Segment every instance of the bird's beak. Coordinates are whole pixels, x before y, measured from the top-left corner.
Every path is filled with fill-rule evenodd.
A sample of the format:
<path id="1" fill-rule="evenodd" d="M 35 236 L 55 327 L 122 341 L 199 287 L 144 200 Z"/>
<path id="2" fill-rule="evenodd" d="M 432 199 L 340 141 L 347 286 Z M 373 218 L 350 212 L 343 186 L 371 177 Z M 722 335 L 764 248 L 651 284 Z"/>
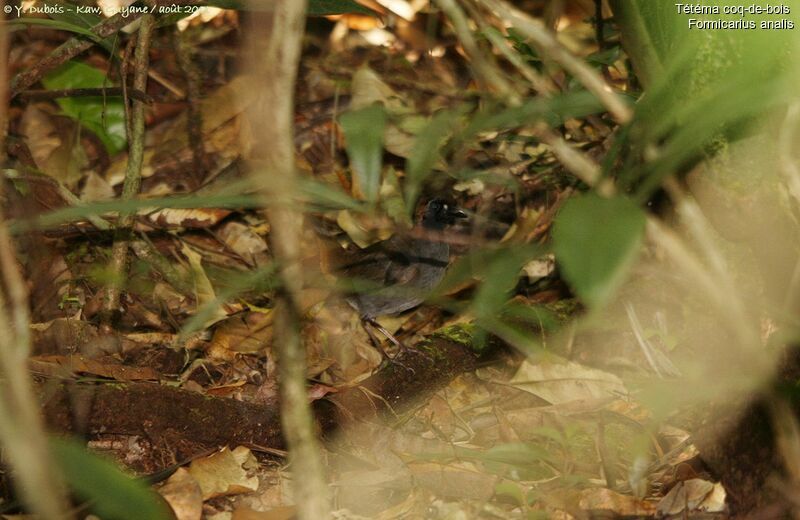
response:
<path id="1" fill-rule="evenodd" d="M 453 208 L 448 211 L 448 216 L 452 217 L 453 218 L 467 218 L 467 214 L 462 210 L 458 208 Z"/>

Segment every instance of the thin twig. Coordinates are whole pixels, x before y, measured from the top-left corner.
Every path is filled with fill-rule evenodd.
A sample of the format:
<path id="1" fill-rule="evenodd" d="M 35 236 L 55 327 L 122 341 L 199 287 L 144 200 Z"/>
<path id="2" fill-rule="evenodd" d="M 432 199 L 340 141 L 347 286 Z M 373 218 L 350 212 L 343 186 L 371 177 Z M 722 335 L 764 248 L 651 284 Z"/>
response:
<path id="1" fill-rule="evenodd" d="M 253 14 L 249 31 L 254 59 L 247 65 L 254 71 L 264 89 L 256 110 L 251 115 L 252 134 L 260 137 L 261 147 L 254 147 L 253 180 L 265 195 L 273 201 L 266 212 L 271 226 L 270 237 L 275 259 L 281 264 L 282 289 L 277 297 L 274 313 L 274 346 L 278 353 L 279 384 L 282 430 L 288 446 L 292 462 L 294 499 L 299 520 L 323 520 L 331 517 L 329 494 L 305 382 L 307 363 L 305 345 L 300 335 L 300 323 L 302 315 L 301 294 L 305 274 L 301 265 L 302 215 L 295 203 L 298 183 L 293 142 L 294 92 L 305 20 L 306 1 L 274 0 L 268 13 Z"/>
<path id="2" fill-rule="evenodd" d="M 27 287 L 17 264 L 15 249 L 3 215 L 0 211 L 0 272 L 2 276 L 0 287 L 0 418 L 0 439 L 6 459 L 11 467 L 22 498 L 26 505 L 41 518 L 64 519 L 69 518 L 65 487 L 59 469 L 52 464 L 42 419 L 38 412 L 39 407 L 33 391 L 26 363 L 31 343 L 29 324 L 29 312 Z M 0 162 L 5 161 L 5 138 L 7 131 L 7 98 L 8 42 L 6 26 L 0 13 L 0 151 Z M 0 179 L 0 193 L 4 183 Z"/>
<path id="3" fill-rule="evenodd" d="M 612 180 L 602 177 L 601 167 L 579 150 L 572 146 L 561 137 L 544 125 L 539 125 L 536 130 L 538 137 L 549 146 L 551 151 L 564 166 L 588 186 L 594 187 L 597 192 L 603 196 L 611 196 L 616 192 Z"/>
<path id="4" fill-rule="evenodd" d="M 188 139 L 193 156 L 192 188 L 196 188 L 202 184 L 207 172 L 207 163 L 204 145 L 202 108 L 201 104 L 202 94 L 201 89 L 202 81 L 201 72 L 193 60 L 191 46 L 188 40 L 190 31 L 180 31 L 176 26 L 173 37 L 174 47 L 178 64 L 186 82 L 186 90 L 187 112 L 186 127 Z"/>
<path id="5" fill-rule="evenodd" d="M 545 26 L 542 22 L 529 16 L 501 0 L 483 0 L 484 4 L 488 6 L 498 17 L 512 23 L 515 29 L 530 39 L 535 46 L 544 54 L 558 63 L 599 99 L 618 123 L 623 124 L 628 123 L 632 118 L 632 110 L 613 91 L 599 74 L 565 48 Z"/>
<path id="6" fill-rule="evenodd" d="M 470 58 L 479 79 L 487 85 L 495 89 L 500 96 L 509 99 L 510 104 L 519 104 L 519 96 L 505 79 L 499 68 L 492 62 L 490 57 L 480 49 L 469 28 L 467 18 L 464 13 L 454 0 L 435 0 L 450 20 L 457 35 L 466 53 Z"/>
<path id="7" fill-rule="evenodd" d="M 130 200 L 138 194 L 141 183 L 141 173 L 144 153 L 145 107 L 143 102 L 134 100 L 130 112 L 129 156 L 121 199 Z M 110 320 L 113 313 L 119 308 L 121 281 L 126 274 L 129 241 L 125 235 L 134 222 L 135 214 L 129 213 L 120 216 L 112 251 L 111 268 L 115 276 L 107 288 L 104 300 L 105 321 Z M 146 15 L 142 20 L 140 25 L 134 59 L 134 72 L 133 89 L 146 91 L 150 43 L 155 22 L 152 15 Z"/>
<path id="8" fill-rule="evenodd" d="M 28 90 L 20 92 L 17 96 L 24 99 L 40 101 L 62 98 L 81 97 L 103 97 L 122 96 L 126 90 L 122 87 L 106 87 L 102 88 L 85 88 L 50 90 Z M 154 98 L 144 92 L 134 89 L 127 89 L 127 93 L 130 98 L 143 102 L 149 105 L 154 104 Z"/>
<path id="9" fill-rule="evenodd" d="M 38 61 L 29 69 L 19 73 L 12 79 L 10 91 L 12 98 L 36 83 L 50 71 L 65 63 L 79 54 L 95 45 L 95 40 L 78 37 L 73 37 L 54 50 L 47 56 Z M 136 11 L 128 13 L 120 12 L 93 27 L 92 31 L 99 39 L 103 39 L 114 34 L 122 28 L 141 17 L 143 13 Z"/>

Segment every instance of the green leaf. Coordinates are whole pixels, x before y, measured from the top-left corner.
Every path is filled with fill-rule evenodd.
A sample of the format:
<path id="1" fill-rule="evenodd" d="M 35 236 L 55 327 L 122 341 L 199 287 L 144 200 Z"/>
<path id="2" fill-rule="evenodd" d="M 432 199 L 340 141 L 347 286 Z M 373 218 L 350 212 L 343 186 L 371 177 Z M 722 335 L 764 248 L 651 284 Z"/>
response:
<path id="1" fill-rule="evenodd" d="M 92 509 L 104 518 L 122 520 L 136 520 L 145 518 L 155 520 L 172 518 L 171 512 L 161 498 L 141 481 L 128 476 L 112 462 L 89 452 L 81 445 L 75 441 L 63 439 L 53 439 L 51 445 L 59 466 L 72 490 L 81 498 L 91 502 Z"/>
<path id="2" fill-rule="evenodd" d="M 366 209 L 364 203 L 354 199 L 348 194 L 339 188 L 318 180 L 305 176 L 298 179 L 298 191 L 303 197 L 308 199 L 308 203 L 313 205 L 317 209 L 323 210 L 336 209 L 348 209 L 363 213 Z"/>
<path id="3" fill-rule="evenodd" d="M 103 19 L 99 14 L 99 7 L 96 12 L 77 12 L 76 6 L 65 2 L 46 2 L 45 5 L 57 6 L 59 8 L 50 10 L 47 14 L 49 18 L 56 21 L 68 24 L 80 29 L 90 30 L 97 25 L 101 23 Z M 107 52 L 113 52 L 114 46 L 112 36 L 101 40 L 92 33 L 88 37 L 103 47 Z"/>
<path id="4" fill-rule="evenodd" d="M 516 127 L 542 121 L 553 127 L 562 125 L 567 119 L 583 117 L 604 111 L 602 104 L 590 93 L 584 90 L 566 92 L 550 98 L 537 97 L 527 101 L 519 106 L 509 107 L 485 106 L 473 117 L 462 138 L 466 138 L 475 134 L 489 130 L 497 130 Z"/>
<path id="5" fill-rule="evenodd" d="M 631 151 L 623 167 L 615 166 L 615 176 L 621 188 L 636 190 L 639 201 L 647 199 L 666 176 L 676 174 L 703 157 L 720 153 L 777 108 L 794 101 L 798 71 L 797 60 L 790 59 L 798 45 L 795 33 L 789 30 L 769 30 L 759 27 L 759 23 L 780 20 L 723 13 L 726 6 L 741 6 L 734 0 L 722 0 L 714 3 L 720 14 L 711 16 L 692 16 L 681 13 L 671 4 L 646 0 L 609 0 L 621 33 L 623 46 L 646 92 L 636 105 L 636 117 L 624 147 Z M 757 24 L 753 30 L 703 30 L 690 27 L 691 19 Z M 797 24 L 795 12 L 785 19 Z"/>
<path id="6" fill-rule="evenodd" d="M 352 0 L 308 0 L 307 16 L 319 16 L 354 13 L 358 14 L 375 15 L 376 13 Z M 239 0 L 208 0 L 206 4 L 212 6 L 228 9 L 241 10 L 255 10 L 250 3 Z M 265 2 L 265 7 L 270 4 Z"/>
<path id="7" fill-rule="evenodd" d="M 383 150 L 383 136 L 387 117 L 384 107 L 378 103 L 361 109 L 344 113 L 339 120 L 345 134 L 347 152 L 353 172 L 353 189 L 356 196 L 365 200 L 372 204 L 376 201 L 381 182 L 381 173 Z"/>
<path id="8" fill-rule="evenodd" d="M 86 97 L 84 98 L 61 98 L 56 101 L 63 113 L 97 135 L 103 143 L 109 153 L 114 154 L 124 149 L 126 144 L 125 115 L 123 101 L 118 97 Z M 103 72 L 82 62 L 70 61 L 48 74 L 42 81 L 47 89 L 100 88 L 110 86 L 110 83 Z"/>
<path id="9" fill-rule="evenodd" d="M 338 14 L 354 13 L 372 15 L 377 13 L 359 4 L 352 0 L 310 0 L 308 4 L 308 8 L 307 12 L 308 16 L 320 16 Z"/>
<path id="10" fill-rule="evenodd" d="M 485 270 L 480 274 L 484 281 L 477 290 L 472 300 L 471 310 L 478 318 L 491 317 L 496 317 L 508 299 L 510 292 L 516 284 L 523 266 L 541 254 L 541 246 L 525 244 L 506 247 L 496 250 L 494 256 L 489 263 L 482 266 Z"/>
<path id="11" fill-rule="evenodd" d="M 556 217 L 553 232 L 554 251 L 562 273 L 580 298 L 591 306 L 598 306 L 606 302 L 621 282 L 638 252 L 645 226 L 645 216 L 640 208 L 625 197 L 602 198 L 594 194 L 587 194 L 568 201 Z"/>
<path id="12" fill-rule="evenodd" d="M 9 21 L 9 24 L 14 25 L 39 25 L 58 30 L 61 30 L 82 35 L 98 43 L 101 41 L 93 32 L 85 28 L 65 20 L 57 20 L 42 18 L 29 18 L 25 17 Z"/>
<path id="13" fill-rule="evenodd" d="M 28 220 L 18 220 L 11 223 L 12 232 L 16 234 L 38 228 L 44 229 L 66 223 L 111 212 L 116 213 L 134 212 L 141 209 L 166 208 L 260 208 L 264 206 L 265 199 L 263 196 L 242 194 L 222 194 L 179 196 L 149 199 L 114 200 L 98 202 L 79 206 L 69 206 L 57 209 Z"/>
<path id="14" fill-rule="evenodd" d="M 431 120 L 416 136 L 413 150 L 406 163 L 405 198 L 408 211 L 413 213 L 422 184 L 436 164 L 440 159 L 440 151 L 445 141 L 452 132 L 453 125 L 462 114 L 461 110 L 445 110 L 437 113 Z"/>

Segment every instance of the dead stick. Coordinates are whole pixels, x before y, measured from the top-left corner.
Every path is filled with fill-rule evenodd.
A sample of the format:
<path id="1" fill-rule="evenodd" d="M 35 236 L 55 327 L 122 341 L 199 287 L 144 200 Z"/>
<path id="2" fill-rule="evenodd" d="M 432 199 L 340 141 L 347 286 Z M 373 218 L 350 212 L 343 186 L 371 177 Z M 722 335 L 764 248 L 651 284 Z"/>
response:
<path id="1" fill-rule="evenodd" d="M 81 431 L 89 435 L 104 433 L 147 436 L 154 444 L 192 445 L 201 450 L 206 448 L 244 444 L 281 450 L 286 447 L 281 431 L 281 418 L 277 406 L 243 402 L 232 399 L 206 396 L 195 392 L 152 383 L 74 384 L 53 388 L 52 382 L 46 382 L 39 387 L 44 414 L 50 427 L 59 431 Z M 472 327 L 467 325 L 454 325 L 430 336 L 417 346 L 436 361 L 410 351 L 401 358 L 403 365 L 413 368 L 414 373 L 398 365 L 388 365 L 360 384 L 314 402 L 313 407 L 317 425 L 326 437 L 330 437 L 340 428 L 356 422 L 393 418 L 425 401 L 459 375 L 495 358 L 502 344 L 492 338 L 480 347 L 476 342 Z M 84 412 L 76 425 L 75 406 Z M 177 454 L 184 458 L 192 453 Z"/>
<path id="2" fill-rule="evenodd" d="M 30 100 L 49 100 L 61 98 L 82 97 L 118 97 L 123 95 L 123 87 L 109 87 L 107 88 L 84 88 L 70 89 L 48 90 L 28 90 L 18 93 L 17 97 Z M 128 96 L 134 99 L 150 105 L 154 103 L 154 98 L 144 92 L 134 89 L 127 89 Z"/>
<path id="3" fill-rule="evenodd" d="M 144 103 L 140 101 L 134 101 L 131 110 L 131 133 L 129 137 L 129 154 L 122 194 L 122 200 L 128 200 L 133 198 L 138 194 L 141 183 L 141 174 L 144 152 L 145 114 Z M 109 323 L 112 315 L 119 308 L 120 298 L 120 280 L 126 275 L 128 255 L 128 239 L 122 234 L 134 224 L 135 214 L 129 213 L 121 216 L 112 251 L 111 269 L 115 276 L 115 281 L 108 285 L 104 299 L 105 323 Z M 146 15 L 142 20 L 139 30 L 134 60 L 135 71 L 134 73 L 133 88 L 142 91 L 146 90 L 150 43 L 155 22 L 153 15 Z"/>

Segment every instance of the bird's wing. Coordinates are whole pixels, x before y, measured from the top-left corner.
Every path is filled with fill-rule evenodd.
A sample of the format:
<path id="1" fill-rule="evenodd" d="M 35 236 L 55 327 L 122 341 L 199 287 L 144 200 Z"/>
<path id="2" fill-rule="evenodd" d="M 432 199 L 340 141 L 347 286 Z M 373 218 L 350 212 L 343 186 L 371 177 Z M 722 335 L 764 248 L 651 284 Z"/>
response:
<path id="1" fill-rule="evenodd" d="M 415 279 L 419 272 L 419 267 L 413 260 L 412 252 L 415 244 L 411 238 L 395 235 L 382 244 L 384 253 L 390 261 L 385 276 L 384 285 L 388 286 L 397 285 L 404 285 Z"/>
<path id="2" fill-rule="evenodd" d="M 362 250 L 354 252 L 338 270 L 341 275 L 350 279 L 374 282 L 383 286 L 402 285 L 412 280 L 418 272 L 418 267 L 413 265 L 410 253 L 413 242 L 407 238 L 396 235 L 389 239 L 372 245 Z"/>

